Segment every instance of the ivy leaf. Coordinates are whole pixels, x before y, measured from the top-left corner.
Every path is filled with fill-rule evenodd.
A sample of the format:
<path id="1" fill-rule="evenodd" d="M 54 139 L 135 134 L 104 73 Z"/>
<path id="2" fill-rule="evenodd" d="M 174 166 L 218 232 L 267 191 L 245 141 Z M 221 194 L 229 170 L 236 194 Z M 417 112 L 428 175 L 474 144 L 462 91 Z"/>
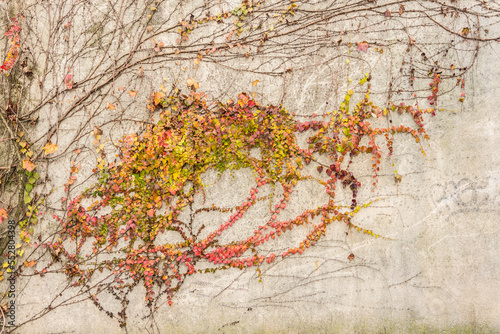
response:
<path id="1" fill-rule="evenodd" d="M 26 204 L 30 203 L 32 199 L 29 195 L 25 195 L 24 199 L 24 203 Z"/>
<path id="2" fill-rule="evenodd" d="M 358 51 L 361 51 L 366 53 L 368 48 L 369 48 L 369 44 L 365 41 L 358 43 L 358 48 L 357 46 Z"/>
<path id="3" fill-rule="evenodd" d="M 4 219 L 7 219 L 8 217 L 6 210 L 4 208 L 0 208 L 0 223 L 2 223 Z"/>
<path id="4" fill-rule="evenodd" d="M 30 159 L 25 159 L 23 162 L 23 168 L 27 170 L 29 172 L 33 171 L 34 168 L 35 170 L 36 165 L 29 160 Z"/>
<path id="5" fill-rule="evenodd" d="M 49 141 L 43 148 L 44 152 L 45 150 L 45 155 L 53 154 L 54 153 L 58 150 L 58 146 L 57 145 L 52 143 Z"/>
<path id="6" fill-rule="evenodd" d="M 65 85 L 66 85 L 68 89 L 72 89 L 73 87 L 73 83 L 72 76 L 71 74 L 67 74 L 65 77 Z"/>
<path id="7" fill-rule="evenodd" d="M 163 93 L 159 92 L 155 92 L 154 99 L 155 106 L 156 105 L 157 105 L 161 102 L 162 98 L 166 95 Z"/>

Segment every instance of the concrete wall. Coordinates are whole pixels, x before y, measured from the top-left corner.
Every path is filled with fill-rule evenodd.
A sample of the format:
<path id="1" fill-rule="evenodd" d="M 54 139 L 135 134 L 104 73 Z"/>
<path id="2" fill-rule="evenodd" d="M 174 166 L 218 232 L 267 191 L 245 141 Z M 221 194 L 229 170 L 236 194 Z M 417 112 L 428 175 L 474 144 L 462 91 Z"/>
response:
<path id="1" fill-rule="evenodd" d="M 72 194 L 75 195 L 96 179 L 87 179 L 96 163 L 91 131 L 98 124 L 104 130 L 105 150 L 110 158 L 116 150 L 111 143 L 141 127 L 128 119 L 147 120 L 149 117 L 144 107 L 150 92 L 173 84 L 185 89 L 186 78 L 194 78 L 210 97 L 226 100 L 237 96 L 241 91 L 256 92 L 256 99 L 262 103 L 283 104 L 291 113 L 310 115 L 338 108 L 350 77 L 354 83 L 367 72 L 371 72 L 375 102 L 382 106 L 388 101 L 409 101 L 414 92 L 424 106 L 428 92 L 427 63 L 416 57 L 437 50 L 429 62 L 439 59 L 440 64 L 467 68 L 464 103 L 457 102 L 461 92 L 454 77 L 443 80 L 439 107 L 444 109 L 424 119 L 430 140 L 425 142 L 426 157 L 412 138 L 397 136 L 393 156 L 383 163 L 377 188 L 372 192 L 369 159 L 354 161 L 364 189 L 360 192 L 360 203 L 380 199 L 356 216 L 356 223 L 389 239 L 375 238 L 360 233 L 349 233 L 345 224 L 329 226 L 327 236 L 300 256 L 286 258 L 261 267 L 260 279 L 255 269 L 221 271 L 214 274 L 191 275 L 176 295 L 170 308 L 166 302 L 158 307 L 154 317 L 146 317 L 143 286 L 138 286 L 132 295 L 128 310 L 128 333 L 390 333 L 431 332 L 439 329 L 451 332 L 500 332 L 500 228 L 498 224 L 500 202 L 500 157 L 495 150 L 500 147 L 499 47 L 497 42 L 462 41 L 444 28 L 459 32 L 464 23 L 459 17 L 443 28 L 423 21 L 421 14 L 435 12 L 433 2 L 424 10 L 416 2 L 405 3 L 407 13 L 415 10 L 415 16 L 397 18 L 399 5 L 389 5 L 393 19 L 388 20 L 381 0 L 373 10 L 360 11 L 369 16 L 341 15 L 307 34 L 284 36 L 280 41 L 292 45 L 316 36 L 323 44 L 299 48 L 265 47 L 264 54 L 232 59 L 229 52 L 196 65 L 193 54 L 175 55 L 141 62 L 140 59 L 155 53 L 145 48 L 134 54 L 132 62 L 140 60 L 102 89 L 93 91 L 91 97 L 58 123 L 77 100 L 109 77 L 99 77 L 113 61 L 133 47 L 138 31 L 148 26 L 158 27 L 142 18 L 120 39 L 106 35 L 115 22 L 113 11 L 120 13 L 121 20 L 132 22 L 145 4 L 138 1 L 137 9 L 110 4 L 29 4 L 24 7 L 30 52 L 38 70 L 35 78 L 46 79 L 42 87 L 31 82 L 28 112 L 55 93 L 55 103 L 44 104 L 36 111 L 39 120 L 31 137 L 43 147 L 47 129 L 57 124 L 57 130 L 50 139 L 58 143 L 60 156 L 39 163 L 46 183 L 38 186 L 41 193 L 56 189 L 48 196 L 48 208 L 60 208 L 60 198 L 65 196 L 62 187 L 69 177 L 70 160 L 74 159 L 68 152 L 83 147 L 84 153 L 77 158 L 82 165 L 77 179 L 85 180 Z M 17 282 L 16 333 L 127 333 L 76 289 L 65 289 L 67 282 L 63 273 L 44 276 L 21 276 Z M 214 205 L 233 206 L 245 199 L 253 178 L 246 170 L 224 173 L 218 183 L 206 189 Z M 324 195 L 312 183 L 301 183 L 292 193 L 290 215 L 325 203 Z M 159 29 L 200 10 L 195 2 L 159 3 Z M 111 39 L 99 47 L 86 46 L 81 37 L 90 25 L 109 15 L 103 34 Z M 235 238 L 270 218 L 265 204 L 243 220 L 234 232 Z M 190 43 L 211 41 L 211 36 L 224 30 L 215 23 L 193 31 Z M 289 244 L 304 237 L 306 229 L 298 229 L 268 250 L 280 255 Z M 349 8 L 349 3 L 297 2 L 300 9 Z M 69 68 L 80 87 L 60 95 L 55 89 L 64 89 L 63 79 Z M 71 21 L 72 29 L 59 29 L 59 39 L 46 34 L 54 29 L 49 24 L 59 15 L 63 24 Z M 36 227 L 35 235 L 48 235 L 56 225 L 49 215 Z M 116 314 L 121 309 L 109 294 L 100 293 L 100 303 Z M 490 38 L 500 33 L 494 19 L 480 18 Z M 175 34 L 161 32 L 155 38 L 175 50 Z M 407 66 L 410 59 L 414 62 L 420 76 L 411 88 Z M 208 215 L 197 223 L 218 226 L 225 215 Z M 214 2 L 212 12 L 237 7 L 238 3 Z M 357 42 L 367 40 L 371 45 L 366 54 L 356 50 Z M 394 181 L 393 162 L 403 180 L 397 185 Z M 68 304 L 46 311 L 66 298 L 75 297 Z M 118 105 L 117 112 L 105 109 L 107 101 Z M 110 46 L 102 67 L 97 59 Z M 35 268 L 42 268 L 49 258 L 43 256 Z M 126 94 L 130 90 L 140 91 L 134 100 Z M 409 53 L 408 35 L 416 41 Z M 206 175 L 207 183 L 216 179 L 216 173 Z M 447 46 L 452 50 L 447 58 L 442 55 Z M 79 54 L 75 51 L 79 47 L 89 54 Z"/>

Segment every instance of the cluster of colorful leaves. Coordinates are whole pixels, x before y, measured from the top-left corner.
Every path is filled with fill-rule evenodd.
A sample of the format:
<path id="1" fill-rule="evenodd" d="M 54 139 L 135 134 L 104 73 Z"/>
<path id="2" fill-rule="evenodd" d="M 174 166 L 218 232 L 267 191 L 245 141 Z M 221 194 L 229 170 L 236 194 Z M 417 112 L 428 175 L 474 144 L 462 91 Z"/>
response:
<path id="1" fill-rule="evenodd" d="M 191 91 L 189 95 L 176 94 L 166 97 L 161 93 L 154 93 L 149 109 L 160 112 L 160 121 L 140 135 L 133 134 L 123 138 L 119 163 L 100 164 L 94 171 L 99 174 L 99 182 L 68 203 L 67 215 L 63 218 L 56 217 L 62 224 L 61 238 L 56 242 L 44 245 L 51 251 L 54 260 L 49 267 L 62 260 L 64 271 L 70 278 L 77 277 L 75 285 L 85 285 L 97 270 L 109 270 L 114 276 L 113 289 L 122 291 L 133 287 L 142 280 L 146 289 L 146 301 L 165 294 L 169 302 L 187 276 L 197 273 L 234 267 L 242 269 L 275 261 L 277 255 L 264 252 L 257 247 L 300 225 L 310 229 L 304 239 L 283 252 L 281 258 L 304 252 L 326 234 L 327 226 L 334 222 L 342 222 L 365 233 L 377 236 L 372 232 L 352 224 L 351 219 L 361 208 L 357 205 L 356 196 L 361 184 L 349 169 L 353 158 L 361 154 L 368 154 L 372 156 L 374 179 L 377 176 L 383 152 L 376 142 L 377 137 L 384 136 L 391 151 L 393 136 L 397 133 L 410 133 L 418 143 L 421 135 L 427 138 L 422 123 L 422 113 L 433 111 L 402 105 L 381 109 L 370 101 L 368 87 L 365 97 L 351 110 L 349 106 L 353 92 L 349 91 L 340 109 L 309 121 L 297 122 L 283 106 L 262 106 L 243 92 L 236 101 L 218 102 L 215 107 L 209 108 L 203 93 Z M 249 168 L 255 176 L 255 183 L 247 197 L 238 206 L 224 210 L 213 205 L 194 210 L 189 221 L 182 221 L 181 212 L 188 207 L 192 208 L 196 196 L 205 196 L 202 175 L 211 169 L 221 172 Z M 267 223 L 248 233 L 247 237 L 223 245 L 217 239 L 240 220 L 250 208 L 263 198 L 257 196 L 262 187 L 269 184 L 283 189 L 281 199 L 271 207 Z M 302 180 L 312 180 L 323 186 L 330 199 L 326 204 L 306 210 L 292 219 L 280 220 L 278 215 L 286 208 L 295 186 Z M 409 114 L 415 120 L 416 128 L 401 126 L 374 129 L 368 120 L 387 117 L 393 111 Z M 203 211 L 231 211 L 230 218 L 212 226 L 207 222 L 197 231 L 193 229 L 193 217 Z M 352 205 L 346 207 L 334 202 L 337 183 L 352 192 Z M 305 164 L 318 163 L 317 175 L 300 175 Z M 306 150 L 297 144 L 296 135 L 300 132 L 305 134 L 311 132 Z M 177 234 L 182 242 L 160 242 L 161 236 L 170 231 Z M 71 251 L 65 242 L 68 238 L 77 243 L 76 251 Z M 321 164 L 316 160 L 320 155 L 330 158 L 330 164 Z M 92 243 L 92 254 L 82 254 L 86 243 Z M 113 259 L 97 260 L 98 254 L 113 254 Z M 213 228 L 205 237 L 199 237 L 203 228 Z M 86 209 L 82 204 L 84 198 L 94 202 Z M 251 154 L 252 149 L 260 150 L 259 158 Z M 108 214 L 98 215 L 101 209 L 108 209 Z M 368 139 L 366 146 L 361 144 L 363 137 Z M 366 77 L 361 80 L 361 85 L 368 81 Z M 196 269 L 199 263 L 206 269 Z M 312 222 L 318 216 L 319 223 Z"/>
<path id="2" fill-rule="evenodd" d="M 439 83 L 441 82 L 440 74 L 433 73 L 433 82 L 428 85 L 431 87 L 431 95 L 428 96 L 428 98 L 430 105 L 434 105 L 436 103 L 438 96 L 439 87 Z"/>
<path id="3" fill-rule="evenodd" d="M 0 68 L 4 71 L 8 73 L 16 63 L 19 57 L 20 41 L 20 36 L 21 28 L 17 17 L 12 18 L 12 23 L 9 30 L 5 34 L 11 41 L 11 45 L 7 55 L 6 59 Z"/>

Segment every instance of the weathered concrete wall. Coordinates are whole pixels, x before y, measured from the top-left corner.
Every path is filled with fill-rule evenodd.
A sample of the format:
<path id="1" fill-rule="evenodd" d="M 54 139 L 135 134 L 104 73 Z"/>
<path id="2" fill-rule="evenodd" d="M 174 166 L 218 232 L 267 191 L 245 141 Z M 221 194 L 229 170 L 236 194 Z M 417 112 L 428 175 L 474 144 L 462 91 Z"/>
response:
<path id="1" fill-rule="evenodd" d="M 496 78 L 500 77 L 498 43 L 483 44 L 476 52 L 451 55 L 451 62 L 475 62 L 466 73 L 465 102 L 459 103 L 456 89 L 444 95 L 436 116 L 426 116 L 425 123 L 430 139 L 424 143 L 425 157 L 413 139 L 402 136 L 396 137 L 394 155 L 382 164 L 378 185 L 372 193 L 370 160 L 362 157 L 354 162 L 364 187 L 359 195 L 360 203 L 380 199 L 355 217 L 356 223 L 389 239 L 375 238 L 348 230 L 345 224 L 329 225 L 327 236 L 300 256 L 289 257 L 261 267 L 260 282 L 256 269 L 235 269 L 188 277 L 170 307 L 165 299 L 151 319 L 144 304 L 144 289 L 140 284 L 133 292 L 128 310 L 128 333 L 156 332 L 161 333 L 274 333 L 338 332 L 342 333 L 405 332 L 430 332 L 439 329 L 461 332 L 500 332 L 500 228 L 498 223 L 500 198 L 500 158 L 496 151 L 500 144 L 500 99 Z M 374 100 L 381 106 L 387 101 L 389 83 L 397 85 L 399 67 L 407 60 L 405 44 L 389 43 L 406 38 L 400 31 L 372 33 L 367 29 L 356 35 L 354 31 L 343 35 L 345 48 L 324 46 L 303 57 L 281 57 L 280 50 L 269 49 L 268 54 L 254 59 L 255 65 L 246 59 L 203 61 L 197 66 L 190 57 L 161 62 L 139 63 L 103 89 L 61 123 L 55 123 L 85 91 L 69 92 L 53 104 L 45 104 L 39 111 L 39 122 L 33 139 L 44 138 L 49 127 L 58 124 L 55 136 L 60 152 L 84 148 L 77 161 L 82 164 L 78 178 L 83 181 L 79 191 L 96 180 L 89 177 L 97 162 L 91 132 L 96 124 L 104 130 L 105 150 L 110 157 L 116 150 L 111 143 L 141 127 L 134 120 L 149 119 L 144 106 L 151 91 L 176 84 L 183 88 L 187 78 L 194 78 L 209 96 L 223 100 L 234 98 L 242 91 L 256 92 L 256 98 L 263 104 L 283 104 L 289 111 L 307 115 L 337 108 L 345 93 L 348 77 L 355 83 L 369 70 L 373 78 Z M 20 324 L 34 316 L 33 320 L 15 330 L 20 333 L 126 333 L 115 320 L 111 319 L 76 289 L 66 289 L 67 281 L 63 273 L 44 276 L 21 276 L 17 282 L 16 322 Z M 69 44 L 56 45 L 61 53 L 38 55 L 35 61 L 40 68 L 49 61 L 55 68 L 43 70 L 41 77 L 52 78 L 39 87 L 32 87 L 34 100 L 44 101 L 61 83 L 68 67 L 88 92 L 106 77 L 89 79 L 90 88 L 84 82 L 98 66 L 99 47 L 84 58 L 71 59 L 69 49 L 79 47 L 78 30 L 86 30 L 90 12 L 82 6 L 75 10 Z M 231 207 L 245 200 L 253 180 L 248 171 L 240 170 L 233 173 L 225 172 L 217 183 L 207 188 L 207 195 L 216 206 Z M 56 189 L 48 198 L 50 208 L 58 208 L 69 173 L 71 154 L 62 154 L 57 158 L 47 160 L 45 189 Z M 303 182 L 291 194 L 289 216 L 297 215 L 305 209 L 323 205 L 328 198 L 313 183 Z M 243 219 L 228 238 L 238 238 L 270 218 L 264 202 Z M 158 5 L 161 15 L 172 14 L 172 23 L 188 15 L 198 4 L 172 3 Z M 291 241 L 302 239 L 307 229 L 296 228 L 289 236 L 269 246 L 268 251 L 281 255 Z M 415 28 L 414 40 L 449 38 L 440 27 Z M 208 214 L 199 218 L 198 224 L 217 226 L 227 217 L 223 214 Z M 411 91 L 404 82 L 397 86 L 409 89 L 394 101 L 407 99 L 420 88 L 427 89 L 428 80 L 417 81 Z M 41 37 L 49 21 L 48 12 L 40 11 L 39 22 L 28 16 Z M 121 310 L 111 295 L 99 294 L 100 302 L 115 314 Z M 47 217 L 34 234 L 48 235 L 57 224 Z M 367 54 L 356 51 L 356 43 L 368 38 L 372 45 Z M 373 51 L 377 38 L 387 42 L 384 54 Z M 194 30 L 192 40 L 203 41 L 211 32 Z M 122 45 L 113 40 L 109 53 L 118 58 Z M 51 300 L 53 308 L 60 301 L 73 296 L 69 303 L 44 313 Z M 339 20 L 331 31 L 349 29 L 350 22 Z M 175 49 L 172 35 L 165 34 L 154 37 L 164 41 Z M 474 41 L 467 41 L 457 49 L 475 50 Z M 106 101 L 116 104 L 120 113 L 105 109 Z M 135 20 L 134 11 L 122 11 L 124 19 Z M 455 79 L 443 83 L 443 92 L 454 87 Z M 216 172 L 206 175 L 207 185 L 217 180 Z M 134 55 L 135 60 L 155 52 L 150 49 Z M 394 182 L 394 167 L 403 178 L 399 185 Z M 140 91 L 136 100 L 124 93 L 130 90 Z M 217 4 L 219 9 L 236 7 L 238 3 Z M 494 25 L 489 27 L 491 36 L 500 30 Z M 49 258 L 44 256 L 38 263 L 41 269 Z M 280 75 L 268 75 L 277 68 L 283 70 Z M 55 43 L 48 37 L 38 45 Z M 316 6 L 299 2 L 300 9 Z M 123 42 L 124 48 L 133 48 L 133 43 Z M 427 95 L 418 93 L 422 105 Z M 352 41 L 353 48 L 347 49 L 347 40 Z M 409 2 L 406 11 L 417 5 Z M 216 24 L 208 26 L 218 33 Z M 388 29 L 398 24 L 387 22 Z M 25 10 L 36 11 L 36 5 Z M 339 202 L 348 205 L 348 198 Z"/>

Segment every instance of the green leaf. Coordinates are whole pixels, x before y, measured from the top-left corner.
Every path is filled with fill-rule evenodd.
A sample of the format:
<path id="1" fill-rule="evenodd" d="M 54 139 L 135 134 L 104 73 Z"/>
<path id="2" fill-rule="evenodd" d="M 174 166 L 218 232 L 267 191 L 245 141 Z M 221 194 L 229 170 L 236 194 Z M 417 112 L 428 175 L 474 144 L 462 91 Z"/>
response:
<path id="1" fill-rule="evenodd" d="M 26 184 L 25 188 L 28 194 L 33 188 L 33 185 L 31 184 Z"/>
<path id="2" fill-rule="evenodd" d="M 32 198 L 28 195 L 26 194 L 24 198 L 24 203 L 27 204 L 31 202 Z"/>

